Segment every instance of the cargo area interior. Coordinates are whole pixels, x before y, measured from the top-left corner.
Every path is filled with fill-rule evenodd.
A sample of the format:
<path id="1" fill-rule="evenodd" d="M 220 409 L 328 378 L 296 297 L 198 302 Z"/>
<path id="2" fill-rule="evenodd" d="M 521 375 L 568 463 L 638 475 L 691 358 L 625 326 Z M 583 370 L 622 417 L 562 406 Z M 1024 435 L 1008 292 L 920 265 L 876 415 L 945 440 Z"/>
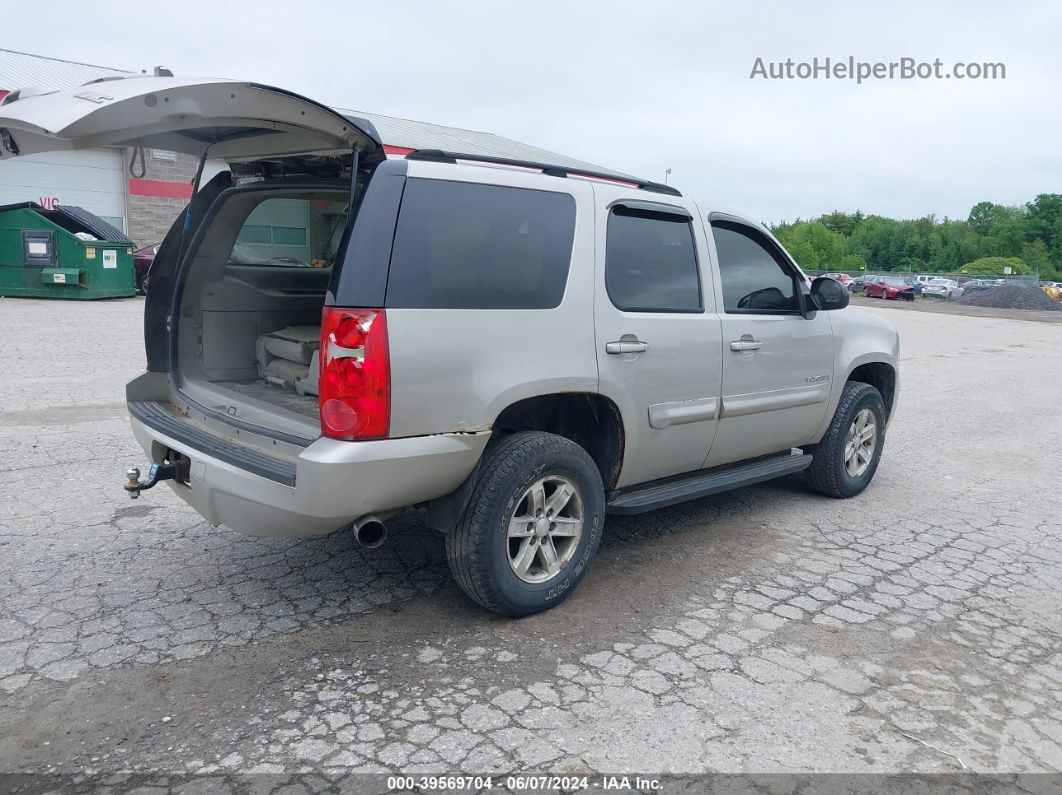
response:
<path id="1" fill-rule="evenodd" d="M 347 188 L 279 186 L 234 192 L 215 208 L 186 267 L 177 337 L 179 387 L 183 396 L 226 417 L 307 440 L 319 436 L 317 389 L 318 352 L 322 305 L 347 221 L 350 192 Z"/>

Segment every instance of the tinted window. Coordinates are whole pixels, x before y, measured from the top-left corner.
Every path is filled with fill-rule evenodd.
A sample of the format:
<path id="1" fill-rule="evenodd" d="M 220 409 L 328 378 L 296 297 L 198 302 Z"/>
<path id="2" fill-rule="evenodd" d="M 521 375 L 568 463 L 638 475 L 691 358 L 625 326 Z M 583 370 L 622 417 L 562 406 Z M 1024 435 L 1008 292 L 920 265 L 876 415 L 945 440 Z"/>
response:
<path id="1" fill-rule="evenodd" d="M 284 245 L 305 246 L 307 242 L 307 229 L 303 227 L 272 226 L 272 235 L 273 243 L 277 245 Z"/>
<path id="2" fill-rule="evenodd" d="M 794 287 L 794 281 L 787 265 L 768 246 L 754 230 L 735 224 L 717 222 L 712 225 L 718 256 L 725 312 L 761 312 L 794 311 L 800 309 Z"/>
<path id="3" fill-rule="evenodd" d="M 695 244 L 689 220 L 684 216 L 635 210 L 619 206 L 610 211 L 607 233 L 605 279 L 608 296 L 617 308 L 630 311 L 698 312 L 702 307 Z"/>
<path id="4" fill-rule="evenodd" d="M 280 267 L 326 267 L 332 263 L 346 222 L 347 202 L 343 200 L 321 199 L 270 198 L 263 201 L 249 214 L 239 232 L 229 262 L 239 265 L 266 265 Z"/>
<path id="5" fill-rule="evenodd" d="M 400 210 L 387 285 L 386 306 L 402 308 L 542 309 L 559 306 L 564 293 L 571 256 L 575 219 L 575 199 L 567 194 L 478 184 L 416 179 L 407 181 Z"/>
<path id="6" fill-rule="evenodd" d="M 238 241 L 243 243 L 260 244 L 272 244 L 272 235 L 270 226 L 259 225 L 247 223 L 241 229 L 238 235 Z"/>

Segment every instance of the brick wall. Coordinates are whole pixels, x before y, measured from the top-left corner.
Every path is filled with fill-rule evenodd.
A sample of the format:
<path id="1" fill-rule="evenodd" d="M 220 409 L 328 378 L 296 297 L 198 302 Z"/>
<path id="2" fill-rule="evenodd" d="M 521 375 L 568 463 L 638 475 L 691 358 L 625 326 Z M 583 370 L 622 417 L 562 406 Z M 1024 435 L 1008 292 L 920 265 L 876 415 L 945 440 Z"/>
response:
<path id="1" fill-rule="evenodd" d="M 182 193 L 190 193 L 190 188 L 198 163 L 196 158 L 185 155 L 169 153 L 169 159 L 154 155 L 151 149 L 145 149 L 146 172 L 142 179 L 130 179 L 128 195 L 128 234 L 140 246 L 161 242 L 177 216 L 189 200 Z M 125 152 L 126 164 L 132 154 L 131 149 Z M 135 170 L 139 173 L 140 165 L 138 160 Z"/>

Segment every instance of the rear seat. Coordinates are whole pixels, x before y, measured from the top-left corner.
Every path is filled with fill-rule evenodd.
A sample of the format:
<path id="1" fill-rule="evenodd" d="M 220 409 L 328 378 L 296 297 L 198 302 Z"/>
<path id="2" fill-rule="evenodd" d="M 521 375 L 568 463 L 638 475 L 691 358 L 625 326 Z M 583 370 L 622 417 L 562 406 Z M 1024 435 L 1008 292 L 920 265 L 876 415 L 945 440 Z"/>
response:
<path id="1" fill-rule="evenodd" d="M 256 356 L 259 376 L 268 383 L 304 395 L 318 395 L 319 352 L 320 326 L 291 326 L 259 336 L 256 343 Z"/>

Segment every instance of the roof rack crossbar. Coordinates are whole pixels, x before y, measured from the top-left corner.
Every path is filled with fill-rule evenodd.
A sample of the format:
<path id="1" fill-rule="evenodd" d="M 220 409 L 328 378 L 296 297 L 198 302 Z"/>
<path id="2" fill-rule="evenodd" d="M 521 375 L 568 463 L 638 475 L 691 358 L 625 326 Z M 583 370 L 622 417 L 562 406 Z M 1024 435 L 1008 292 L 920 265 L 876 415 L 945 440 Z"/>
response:
<path id="1" fill-rule="evenodd" d="M 405 155 L 406 159 L 451 163 L 461 160 L 519 167 L 538 170 L 547 175 L 560 177 L 579 176 L 633 185 L 643 190 L 681 197 L 681 193 L 671 186 L 626 176 L 573 167 L 495 156 L 452 152 L 435 149 L 417 149 Z"/>

